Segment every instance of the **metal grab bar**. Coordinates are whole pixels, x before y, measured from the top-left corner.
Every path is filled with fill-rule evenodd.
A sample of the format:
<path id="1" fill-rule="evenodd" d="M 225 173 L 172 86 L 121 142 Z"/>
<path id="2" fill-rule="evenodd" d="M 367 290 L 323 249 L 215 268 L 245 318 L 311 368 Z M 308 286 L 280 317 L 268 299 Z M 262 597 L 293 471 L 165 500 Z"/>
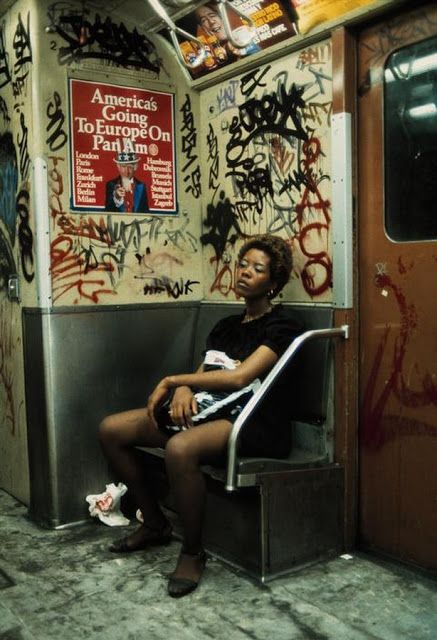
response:
<path id="1" fill-rule="evenodd" d="M 166 4 L 169 4 L 177 8 L 185 7 L 186 6 L 191 5 L 193 4 L 193 0 L 167 0 Z"/>
<path id="2" fill-rule="evenodd" d="M 219 13 L 222 20 L 227 37 L 231 44 L 240 49 L 247 47 L 253 40 L 256 33 L 256 29 L 255 24 L 252 18 L 226 0 L 218 0 L 217 4 Z M 241 31 L 238 35 L 238 40 L 235 36 L 235 33 L 230 24 L 226 8 L 226 5 L 241 18 L 248 23 L 247 27 L 237 27 Z M 241 34 L 244 28 L 245 35 Z"/>
<path id="3" fill-rule="evenodd" d="M 147 0 L 152 8 L 165 24 L 168 30 L 175 49 L 175 52 L 181 64 L 189 68 L 196 68 L 202 64 L 206 57 L 206 50 L 203 43 L 196 37 L 177 26 L 171 19 L 164 8 L 160 3 L 159 0 Z M 182 54 L 180 44 L 177 38 L 176 33 L 181 35 L 188 40 L 194 42 L 197 48 L 198 53 L 190 63 Z"/>
<path id="4" fill-rule="evenodd" d="M 300 349 L 304 343 L 320 338 L 327 338 L 342 337 L 347 340 L 349 336 L 349 325 L 343 325 L 337 328 L 314 330 L 307 331 L 295 338 L 275 365 L 266 377 L 258 390 L 252 397 L 243 409 L 233 425 L 228 442 L 228 462 L 227 469 L 226 490 L 230 492 L 234 491 L 238 488 L 236 484 L 237 442 L 242 428 L 244 424 L 267 393 L 275 382 L 277 377 Z"/>

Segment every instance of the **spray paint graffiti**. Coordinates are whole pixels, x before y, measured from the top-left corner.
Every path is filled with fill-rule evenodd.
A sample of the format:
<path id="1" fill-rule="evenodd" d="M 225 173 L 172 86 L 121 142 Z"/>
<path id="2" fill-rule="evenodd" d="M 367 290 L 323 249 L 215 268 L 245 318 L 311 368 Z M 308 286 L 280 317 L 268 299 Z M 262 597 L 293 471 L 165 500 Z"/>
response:
<path id="1" fill-rule="evenodd" d="M 51 30 L 66 42 L 67 46 L 58 47 L 58 60 L 61 65 L 88 59 L 96 59 L 108 62 L 119 66 L 146 69 L 155 73 L 159 73 L 160 65 L 154 45 L 145 35 L 139 33 L 135 27 L 131 32 L 122 22 L 118 26 L 108 17 L 103 21 L 97 13 L 92 21 L 77 12 L 65 9 L 65 2 L 51 4 L 48 9 L 48 14 L 51 24 Z M 56 49 L 56 43 L 51 47 Z"/>
<path id="2" fill-rule="evenodd" d="M 13 393 L 13 363 L 12 356 L 14 346 L 12 332 L 12 324 L 10 316 L 11 310 L 9 305 L 9 309 L 4 299 L 1 304 L 0 313 L 0 392 L 6 400 L 0 404 L 2 411 L 0 414 L 3 424 L 10 424 L 10 434 L 14 437 L 16 430 L 16 414 Z"/>
<path id="3" fill-rule="evenodd" d="M 211 124 L 210 124 L 208 129 L 207 140 L 208 155 L 207 162 L 209 168 L 208 179 L 208 188 L 211 193 L 212 191 L 212 200 L 214 200 L 217 191 L 219 187 L 219 165 L 218 142 L 217 137 Z"/>
<path id="4" fill-rule="evenodd" d="M 12 46 L 15 54 L 15 62 L 12 69 L 10 65 L 10 57 L 6 47 L 5 32 L 5 22 L 0 27 L 0 88 L 12 83 L 14 97 L 19 96 L 25 87 L 26 80 L 29 74 L 32 61 L 32 50 L 30 38 L 30 13 L 27 14 L 26 26 L 24 23 L 19 12 L 18 17 L 18 23 L 13 38 Z M 14 74 L 13 78 L 12 70 Z"/>
<path id="5" fill-rule="evenodd" d="M 219 201 L 216 206 L 211 203 L 207 206 L 207 215 L 203 225 L 211 230 L 201 236 L 201 241 L 204 246 L 210 244 L 213 246 L 217 260 L 221 258 L 228 244 L 234 245 L 237 239 L 244 236 L 237 219 L 235 215 L 234 209 L 229 199 L 225 197 L 225 192 L 221 190 Z M 230 236 L 232 230 L 236 231 Z"/>
<path id="6" fill-rule="evenodd" d="M 25 81 L 30 71 L 30 66 L 32 63 L 32 50 L 30 38 L 30 13 L 27 14 L 27 18 L 26 25 L 24 25 L 20 13 L 18 15 L 18 25 L 17 25 L 13 40 L 13 46 L 15 53 L 15 57 L 16 61 L 14 65 L 14 72 L 15 76 L 13 85 L 14 95 L 16 96 L 20 95 L 25 85 Z"/>
<path id="7" fill-rule="evenodd" d="M 11 123 L 11 119 L 9 115 L 7 105 L 5 100 L 0 95 L 0 115 L 2 116 L 3 120 L 3 124 L 5 128 Z"/>
<path id="8" fill-rule="evenodd" d="M 20 113 L 20 124 L 21 130 L 17 136 L 17 141 L 19 149 L 19 163 L 21 178 L 25 181 L 28 177 L 31 163 L 29 154 L 28 149 L 28 129 L 25 122 L 25 117 L 23 113 Z"/>
<path id="9" fill-rule="evenodd" d="M 284 137 L 294 137 L 305 141 L 308 136 L 302 126 L 298 111 L 305 106 L 302 96 L 304 89 L 293 84 L 288 91 L 284 85 L 280 85 L 279 91 L 264 96 L 260 99 L 251 98 L 239 107 L 239 115 L 233 117 L 229 128 L 230 138 L 226 146 L 226 160 L 228 167 L 234 168 L 241 165 L 246 169 L 250 168 L 253 164 L 250 158 L 246 160 L 243 155 L 249 144 L 255 137 L 259 137 L 268 133 L 278 134 Z"/>
<path id="10" fill-rule="evenodd" d="M 213 105 L 207 135 L 209 171 L 208 191 L 210 198 L 204 222 L 206 229 L 201 238 L 202 243 L 211 245 L 214 253 L 214 281 L 210 291 L 226 296 L 232 293 L 232 286 L 220 285 L 222 277 L 230 279 L 229 263 L 221 265 L 221 257 L 225 251 L 231 251 L 236 239 L 256 233 L 278 233 L 287 237 L 294 251 L 296 267 L 292 278 L 300 283 L 302 298 L 328 298 L 332 282 L 332 263 L 330 255 L 330 179 L 327 164 L 330 121 L 332 111 L 331 88 L 331 47 L 327 42 L 304 50 L 295 56 L 296 73 L 292 70 L 289 58 L 285 69 L 279 62 L 252 71 L 238 79 L 239 86 L 223 84 L 208 101 Z M 214 132 L 217 122 L 221 132 L 220 142 Z M 222 188 L 219 196 L 218 185 Z"/>
<path id="11" fill-rule="evenodd" d="M 62 110 L 62 103 L 61 98 L 58 92 L 54 90 L 53 99 L 48 102 L 46 113 L 48 119 L 48 123 L 46 129 L 48 135 L 46 142 L 48 145 L 51 152 L 59 151 L 67 142 L 67 135 L 64 129 L 65 116 Z"/>
<path id="12" fill-rule="evenodd" d="M 370 67 L 375 66 L 389 53 L 395 49 L 399 49 L 412 40 L 424 39 L 433 35 L 434 33 L 436 21 L 432 13 L 425 8 L 411 14 L 407 20 L 402 16 L 384 22 L 383 28 L 378 29 L 370 42 L 362 43 L 362 48 L 367 54 L 365 65 Z"/>
<path id="13" fill-rule="evenodd" d="M 330 40 L 320 45 L 316 45 L 305 48 L 299 54 L 296 67 L 299 69 L 310 68 L 314 65 L 326 65 L 331 60 L 332 50 L 332 45 Z"/>
<path id="14" fill-rule="evenodd" d="M 15 241 L 16 215 L 16 211 L 15 202 L 18 184 L 18 173 L 16 153 L 12 135 L 9 131 L 0 135 L 0 218 L 4 223 L 8 232 L 12 247 Z"/>
<path id="15" fill-rule="evenodd" d="M 216 256 L 210 259 L 210 264 L 214 266 L 215 275 L 210 290 L 211 293 L 216 292 L 220 293 L 223 297 L 227 298 L 231 294 L 236 295 L 235 285 L 237 280 L 237 261 L 235 260 L 232 268 L 229 260 L 229 256 L 225 256 L 221 259 Z"/>
<path id="16" fill-rule="evenodd" d="M 5 28 L 3 23 L 0 27 L 0 88 L 1 88 L 9 84 L 12 80 L 9 65 L 9 57 L 6 49 L 5 38 Z"/>
<path id="17" fill-rule="evenodd" d="M 396 421 L 398 429 L 393 428 L 390 420 L 385 420 L 389 399 L 395 397 L 402 406 L 412 408 L 432 405 L 437 406 L 437 386 L 429 372 L 421 373 L 416 369 L 419 388 L 413 390 L 407 382 L 403 370 L 408 345 L 418 327 L 418 313 L 414 304 L 408 302 L 400 285 L 378 265 L 374 284 L 386 296 L 390 290 L 394 295 L 399 311 L 399 334 L 393 337 L 393 326 L 387 325 L 377 346 L 363 397 L 361 435 L 362 443 L 366 448 L 376 450 L 380 448 L 390 439 L 402 433 L 404 419 Z M 384 383 L 381 390 L 377 396 L 377 386 L 384 362 L 389 364 L 389 371 L 384 374 Z M 398 270 L 401 275 L 405 274 L 406 267 L 399 258 Z M 413 432 L 418 433 L 417 425 L 414 421 L 406 420 L 407 429 L 414 422 L 415 428 Z M 392 345 L 390 349 L 390 338 Z"/>
<path id="18" fill-rule="evenodd" d="M 11 249 L 11 245 L 0 228 L 0 291 L 6 291 L 10 275 L 17 273 L 14 256 Z"/>
<path id="19" fill-rule="evenodd" d="M 198 241 L 189 229 L 190 222 L 187 213 L 180 215 L 178 226 L 171 225 L 166 219 L 153 216 L 122 220 L 110 215 L 96 219 L 89 216 L 77 217 L 66 212 L 63 207 L 64 185 L 62 168 L 65 160 L 62 156 L 49 156 L 49 206 L 54 228 L 58 230 L 58 234 L 51 244 L 51 270 L 53 289 L 53 300 L 57 301 L 73 292 L 78 295 L 73 300 L 73 304 L 78 304 L 83 299 L 96 303 L 101 302 L 105 297 L 117 295 L 119 285 L 125 272 L 132 272 L 133 280 L 147 275 L 147 267 L 144 262 L 139 264 L 137 270 L 130 266 L 129 259 L 144 251 L 144 247 L 155 243 L 192 253 L 198 251 Z M 180 293 L 174 279 L 165 281 L 165 287 L 169 286 L 174 295 L 187 295 L 192 289 L 185 289 L 185 280 Z M 153 276 L 160 279 L 156 286 L 161 285 L 169 274 L 155 271 Z M 148 289 L 147 294 L 154 293 Z"/>
<path id="20" fill-rule="evenodd" d="M 19 221 L 18 232 L 18 237 L 20 249 L 22 270 L 26 281 L 30 283 L 34 278 L 33 266 L 34 262 L 33 253 L 33 235 L 29 223 L 29 187 L 28 183 L 22 183 L 21 187 L 17 195 L 16 205 L 16 209 Z"/>
<path id="21" fill-rule="evenodd" d="M 101 277 L 96 277 L 97 273 L 111 273 L 114 269 L 111 255 L 109 259 L 105 252 L 98 259 L 91 244 L 85 247 L 68 235 L 62 233 L 51 242 L 50 265 L 52 280 L 53 301 L 56 301 L 68 292 L 73 291 L 77 292 L 78 297 L 73 300 L 75 305 L 82 298 L 98 304 L 101 295 L 114 295 L 114 291 L 107 286 L 106 279 Z M 64 192 L 63 180 L 59 165 L 65 161 L 61 156 L 49 156 L 49 203 L 51 216 L 54 222 L 64 224 L 68 217 L 62 206 L 62 196 Z"/>
<path id="22" fill-rule="evenodd" d="M 262 69 L 257 69 L 249 73 L 241 78 L 240 85 L 240 90 L 242 95 L 246 97 L 254 92 L 257 87 L 263 89 L 267 87 L 267 83 L 264 78 L 268 73 L 271 68 L 270 64 Z"/>
<path id="23" fill-rule="evenodd" d="M 237 80 L 230 80 L 228 84 L 219 89 L 216 97 L 217 101 L 218 113 L 222 113 L 228 109 L 236 108 L 237 104 L 237 94 L 238 84 L 239 84 Z M 214 107 L 212 107 L 212 113 L 216 112 L 215 111 Z"/>
<path id="24" fill-rule="evenodd" d="M 201 172 L 196 151 L 197 143 L 197 130 L 195 126 L 193 113 L 192 113 L 190 96 L 186 94 L 184 103 L 181 108 L 182 118 L 182 126 L 181 130 L 182 138 L 182 153 L 185 158 L 185 162 L 182 167 L 183 180 L 186 185 L 185 192 L 190 193 L 197 199 L 201 196 Z"/>

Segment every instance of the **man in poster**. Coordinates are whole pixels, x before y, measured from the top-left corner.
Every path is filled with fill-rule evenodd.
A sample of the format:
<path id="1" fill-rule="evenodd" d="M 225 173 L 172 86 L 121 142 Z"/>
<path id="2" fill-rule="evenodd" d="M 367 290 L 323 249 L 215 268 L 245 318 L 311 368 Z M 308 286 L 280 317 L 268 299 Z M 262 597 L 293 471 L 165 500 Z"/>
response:
<path id="1" fill-rule="evenodd" d="M 146 185 L 137 179 L 134 175 L 137 168 L 139 159 L 134 151 L 130 150 L 126 150 L 118 154 L 114 160 L 116 164 L 120 175 L 106 183 L 105 211 L 125 213 L 148 213 L 148 202 Z"/>

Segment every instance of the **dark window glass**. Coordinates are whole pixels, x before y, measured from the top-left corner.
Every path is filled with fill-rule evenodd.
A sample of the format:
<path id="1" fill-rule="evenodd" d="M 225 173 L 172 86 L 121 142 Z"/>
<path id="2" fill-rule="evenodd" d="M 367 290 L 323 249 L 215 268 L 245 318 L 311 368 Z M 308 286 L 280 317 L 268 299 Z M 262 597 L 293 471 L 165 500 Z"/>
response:
<path id="1" fill-rule="evenodd" d="M 387 60 L 384 77 L 385 179 L 385 225 L 388 236 L 395 241 L 408 241 L 437 239 L 437 38 L 432 38 L 403 48 L 393 53 Z"/>

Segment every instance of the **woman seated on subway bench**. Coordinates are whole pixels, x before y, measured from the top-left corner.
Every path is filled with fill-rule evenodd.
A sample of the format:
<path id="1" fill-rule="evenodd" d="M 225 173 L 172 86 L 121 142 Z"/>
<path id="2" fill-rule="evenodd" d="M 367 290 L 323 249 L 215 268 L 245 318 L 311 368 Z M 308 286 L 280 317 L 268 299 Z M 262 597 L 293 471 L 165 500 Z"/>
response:
<path id="1" fill-rule="evenodd" d="M 148 486 L 146 464 L 136 455 L 135 446 L 164 447 L 166 470 L 183 529 L 183 543 L 176 567 L 169 579 L 168 592 L 171 597 L 185 596 L 197 587 L 206 563 L 201 534 L 206 491 L 204 478 L 199 466 L 226 456 L 227 444 L 232 425 L 262 379 L 266 376 L 291 342 L 301 331 L 286 315 L 281 305 L 272 306 L 272 300 L 288 282 L 292 268 L 292 255 L 287 243 L 275 235 L 254 236 L 244 244 L 239 253 L 235 293 L 246 301 L 244 313 L 227 317 L 219 321 L 208 336 L 205 361 L 195 373 L 168 375 L 158 383 L 148 399 L 147 406 L 106 417 L 100 425 L 100 438 L 103 450 L 119 479 L 126 483 L 144 518 L 144 523 L 130 535 L 113 543 L 109 550 L 118 553 L 135 551 L 171 541 L 172 528 Z M 247 456 L 287 457 L 291 445 L 289 429 L 283 427 L 290 401 L 277 385 L 242 431 L 238 454 Z M 211 395 L 217 393 L 222 397 L 217 403 Z"/>

